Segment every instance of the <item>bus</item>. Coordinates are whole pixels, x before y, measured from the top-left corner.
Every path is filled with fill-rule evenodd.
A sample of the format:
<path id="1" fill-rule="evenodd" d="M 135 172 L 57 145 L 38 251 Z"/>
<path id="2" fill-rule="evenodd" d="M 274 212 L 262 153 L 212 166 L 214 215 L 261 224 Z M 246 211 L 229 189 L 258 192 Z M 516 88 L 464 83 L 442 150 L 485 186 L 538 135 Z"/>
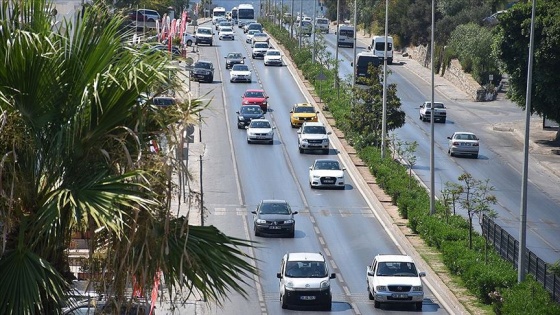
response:
<path id="1" fill-rule="evenodd" d="M 212 23 L 214 24 L 216 23 L 216 19 L 221 18 L 226 18 L 226 9 L 223 7 L 217 7 L 213 9 L 212 16 Z"/>
<path id="2" fill-rule="evenodd" d="M 232 7 L 231 14 L 231 20 L 233 24 L 237 24 L 238 16 L 238 9 L 239 8 L 235 7 L 233 9 Z"/>
<path id="3" fill-rule="evenodd" d="M 340 25 L 338 28 L 338 35 L 337 33 L 338 41 L 337 46 L 345 46 L 354 47 L 354 41 L 355 31 L 353 26 L 349 25 Z"/>
<path id="4" fill-rule="evenodd" d="M 238 23 L 239 27 L 243 27 L 248 21 L 255 21 L 255 12 L 254 8 L 252 4 L 240 4 L 237 8 Z"/>

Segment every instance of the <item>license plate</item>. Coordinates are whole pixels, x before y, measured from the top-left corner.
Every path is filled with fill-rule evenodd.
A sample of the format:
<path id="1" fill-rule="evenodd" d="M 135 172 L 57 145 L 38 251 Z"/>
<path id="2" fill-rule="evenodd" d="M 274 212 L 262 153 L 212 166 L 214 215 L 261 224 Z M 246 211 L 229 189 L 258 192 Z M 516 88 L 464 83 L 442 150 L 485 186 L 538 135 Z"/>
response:
<path id="1" fill-rule="evenodd" d="M 316 297 L 314 296 L 301 296 L 300 299 L 303 300 L 315 300 Z"/>
<path id="2" fill-rule="evenodd" d="M 269 226 L 269 229 L 277 230 L 281 229 L 281 226 Z"/>
<path id="3" fill-rule="evenodd" d="M 404 299 L 408 297 L 408 295 L 406 294 L 392 294 L 392 297 L 395 298 L 400 299 Z"/>
<path id="4" fill-rule="evenodd" d="M 326 184 L 332 184 L 336 181 L 332 180 L 324 180 L 323 182 Z"/>
<path id="5" fill-rule="evenodd" d="M 464 143 L 461 145 L 466 146 L 471 146 L 471 144 L 469 143 Z"/>

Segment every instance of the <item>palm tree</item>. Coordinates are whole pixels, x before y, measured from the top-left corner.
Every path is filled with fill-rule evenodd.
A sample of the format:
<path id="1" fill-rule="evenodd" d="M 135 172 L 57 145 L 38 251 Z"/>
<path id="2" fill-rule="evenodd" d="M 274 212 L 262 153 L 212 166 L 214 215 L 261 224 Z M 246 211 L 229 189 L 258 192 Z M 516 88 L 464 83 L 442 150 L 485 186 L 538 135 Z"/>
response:
<path id="1" fill-rule="evenodd" d="M 215 228 L 190 226 L 187 218 L 174 216 L 168 208 L 175 191 L 170 176 L 183 165 L 171 155 L 149 153 L 149 139 L 166 137 L 170 146 L 178 145 L 177 128 L 192 121 L 206 105 L 196 99 L 188 99 L 177 106 L 164 111 L 155 109 L 150 102 L 137 102 L 142 92 L 151 97 L 170 87 L 181 89 L 175 76 L 169 76 L 169 60 L 161 54 L 125 45 L 129 34 L 121 28 L 122 20 L 100 5 L 89 6 L 82 16 L 54 31 L 52 27 L 49 6 L 45 0 L 2 1 L 0 13 L 0 99 L 0 220 L 2 247 L 0 251 L 0 314 L 59 314 L 71 278 L 66 254 L 73 231 L 88 232 L 92 235 L 90 249 L 96 256 L 106 294 L 115 297 L 115 303 L 122 305 L 130 296 L 125 293 L 133 278 L 147 297 L 157 275 L 161 273 L 171 292 L 174 287 L 200 292 L 205 299 L 218 302 L 231 290 L 247 294 L 242 287 L 248 277 L 257 272 L 242 249 L 253 245 L 250 241 L 228 237 Z"/>

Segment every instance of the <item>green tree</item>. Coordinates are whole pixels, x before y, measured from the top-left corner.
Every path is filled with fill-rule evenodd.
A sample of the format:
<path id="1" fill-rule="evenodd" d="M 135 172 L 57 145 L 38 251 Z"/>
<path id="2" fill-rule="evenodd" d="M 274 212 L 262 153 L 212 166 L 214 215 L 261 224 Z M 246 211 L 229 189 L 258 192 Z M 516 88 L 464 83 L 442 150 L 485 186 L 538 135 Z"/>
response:
<path id="1" fill-rule="evenodd" d="M 151 97 L 171 88 L 180 92 L 179 77 L 169 74 L 169 58 L 163 53 L 147 53 L 147 49 L 126 46 L 130 35 L 120 31 L 121 19 L 110 16 L 108 9 L 100 4 L 88 7 L 83 17 L 53 32 L 45 0 L 2 2 L 0 13 L 0 55 L 4 66 L 0 68 L 0 218 L 2 248 L 0 252 L 0 314 L 59 314 L 70 276 L 66 254 L 73 231 L 91 232 L 91 253 L 96 252 L 96 263 L 90 267 L 101 265 L 106 275 L 102 280 L 119 305 L 126 301 L 125 290 L 133 277 L 148 297 L 157 274 L 162 273 L 170 292 L 196 290 L 206 299 L 220 302 L 231 289 L 245 294 L 242 285 L 255 270 L 242 249 L 251 245 L 250 241 L 228 237 L 215 228 L 190 226 L 187 218 L 173 215 L 169 205 L 175 193 L 171 174 L 181 171 L 182 160 L 176 160 L 173 154 L 150 153 L 148 142 L 166 138 L 170 147 L 181 145 L 176 136 L 180 126 L 194 120 L 205 107 L 200 101 L 189 99 L 163 111 L 151 105 Z M 137 102 L 141 93 L 150 93 L 146 102 Z"/>
<path id="2" fill-rule="evenodd" d="M 380 67 L 376 67 L 370 64 L 368 71 L 370 77 L 362 81 L 363 85 L 358 85 L 354 88 L 353 93 L 355 100 L 349 115 L 348 120 L 351 124 L 351 131 L 357 136 L 356 140 L 359 145 L 364 147 L 370 145 L 379 146 L 381 143 L 382 121 L 383 95 L 383 74 Z M 389 132 L 403 126 L 405 122 L 405 113 L 400 108 L 401 102 L 396 93 L 396 84 L 387 84 L 387 96 L 386 100 L 387 108 L 386 130 Z"/>
<path id="3" fill-rule="evenodd" d="M 489 74 L 497 78 L 500 76 L 498 67 L 498 61 L 493 52 L 493 43 L 495 39 L 490 29 L 471 23 L 467 24 L 459 25 L 452 33 L 448 45 L 451 50 L 455 53 L 465 71 L 472 74 L 473 78 L 479 83 L 483 85 L 489 82 Z"/>
<path id="4" fill-rule="evenodd" d="M 560 4 L 558 0 L 552 1 L 537 1 L 534 40 L 534 57 L 532 75 L 532 81 L 531 112 L 543 115 L 550 119 L 560 122 L 560 91 L 557 86 L 560 81 L 560 30 Z M 527 78 L 530 28 L 531 20 L 531 2 L 520 2 L 500 16 L 500 23 L 498 27 L 498 39 L 495 47 L 498 57 L 503 64 L 504 70 L 509 76 L 509 86 L 508 95 L 510 99 L 521 107 L 525 109 L 526 100 Z"/>

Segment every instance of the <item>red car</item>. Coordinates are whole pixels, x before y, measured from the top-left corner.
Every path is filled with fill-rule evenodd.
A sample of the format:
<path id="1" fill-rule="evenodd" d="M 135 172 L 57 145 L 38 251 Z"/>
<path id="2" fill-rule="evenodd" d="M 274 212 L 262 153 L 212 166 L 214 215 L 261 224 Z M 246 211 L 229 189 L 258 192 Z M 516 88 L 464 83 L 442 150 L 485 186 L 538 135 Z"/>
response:
<path id="1" fill-rule="evenodd" d="M 263 112 L 267 112 L 268 108 L 268 104 L 267 100 L 269 97 L 265 94 L 264 90 L 253 89 L 249 89 L 247 90 L 246 90 L 242 97 L 242 105 L 259 105 L 263 111 Z"/>

